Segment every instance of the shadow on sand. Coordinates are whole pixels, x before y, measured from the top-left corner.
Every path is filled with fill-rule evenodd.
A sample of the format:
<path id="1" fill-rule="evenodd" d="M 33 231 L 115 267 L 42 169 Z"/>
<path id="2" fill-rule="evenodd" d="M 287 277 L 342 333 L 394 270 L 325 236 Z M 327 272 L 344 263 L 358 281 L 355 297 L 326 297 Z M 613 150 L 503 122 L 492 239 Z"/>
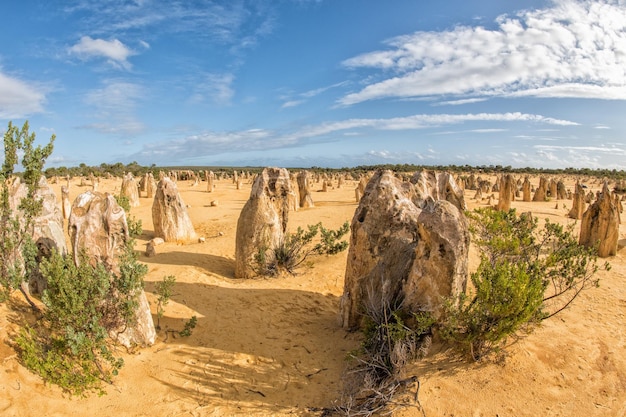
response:
<path id="1" fill-rule="evenodd" d="M 181 337 L 167 329 L 181 330 L 184 321 L 180 318 L 162 317 L 158 350 L 169 350 L 168 361 L 162 364 L 162 372 L 153 376 L 178 396 L 197 402 L 198 407 L 229 403 L 236 403 L 242 414 L 262 412 L 283 412 L 294 409 L 302 410 L 308 407 L 327 407 L 336 399 L 340 390 L 342 372 L 345 367 L 347 352 L 358 347 L 358 335 L 346 333 L 338 324 L 338 297 L 296 290 L 270 289 L 228 288 L 203 284 L 176 283 L 171 302 L 183 304 L 197 313 L 198 323 L 190 337 Z"/>

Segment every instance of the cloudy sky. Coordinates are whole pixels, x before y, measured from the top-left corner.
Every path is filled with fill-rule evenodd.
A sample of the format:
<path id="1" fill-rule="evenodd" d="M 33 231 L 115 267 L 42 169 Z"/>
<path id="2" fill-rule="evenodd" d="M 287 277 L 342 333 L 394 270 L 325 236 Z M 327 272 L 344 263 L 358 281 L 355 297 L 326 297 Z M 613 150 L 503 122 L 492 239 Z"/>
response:
<path id="1" fill-rule="evenodd" d="M 436 2 L 416 0 L 98 0 L 6 0 L 0 6 L 0 131 L 12 121 L 20 126 L 26 119 L 42 142 L 56 133 L 55 151 L 47 166 L 71 166 L 136 161 L 143 165 L 239 165 L 301 167 L 319 166 L 340 167 L 386 163 L 497 165 L 520 167 L 581 167 L 626 169 L 626 2 L 622 0 L 577 1 L 573 0 L 452 0 Z"/>

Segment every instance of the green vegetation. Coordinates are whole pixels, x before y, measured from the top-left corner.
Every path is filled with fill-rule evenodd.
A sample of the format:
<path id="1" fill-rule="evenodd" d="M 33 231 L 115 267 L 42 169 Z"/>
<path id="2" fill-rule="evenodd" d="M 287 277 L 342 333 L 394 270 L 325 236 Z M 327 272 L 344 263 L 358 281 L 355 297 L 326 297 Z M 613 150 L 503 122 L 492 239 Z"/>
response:
<path id="1" fill-rule="evenodd" d="M 580 246 L 572 232 L 573 226 L 566 227 L 547 221 L 543 228 L 538 228 L 538 220 L 528 215 L 517 216 L 515 209 L 505 212 L 484 208 L 468 213 L 474 242 L 482 252 L 480 266 L 470 277 L 475 291 L 470 295 L 464 294 L 447 304 L 447 319 L 441 329 L 443 338 L 460 343 L 476 360 L 502 348 L 508 337 L 520 331 L 531 331 L 541 321 L 557 314 L 570 305 L 583 290 L 598 286 L 598 280 L 593 278 L 599 267 L 594 249 Z M 603 267 L 608 270 L 610 266 L 606 262 Z"/>
<path id="2" fill-rule="evenodd" d="M 127 216 L 127 223 L 129 231 L 129 235 L 132 237 L 137 237 L 141 235 L 143 231 L 141 219 L 137 219 L 129 214 L 131 209 L 130 204 L 128 197 L 121 195 L 116 195 L 115 197 L 116 201 L 124 210 Z"/>
<path id="3" fill-rule="evenodd" d="M 5 156 L 0 177 L 0 298 L 6 300 L 14 290 L 20 290 L 39 317 L 34 324 L 24 324 L 14 340 L 23 364 L 42 377 L 44 381 L 56 384 L 71 394 L 82 395 L 93 390 L 102 393 L 102 382 L 109 382 L 123 364 L 122 358 L 114 357 L 110 335 L 121 331 L 135 323 L 138 304 L 138 296 L 143 288 L 143 277 L 147 271 L 147 266 L 138 263 L 132 241 L 126 242 L 124 249 L 118 258 L 118 268 L 115 272 L 90 259 L 83 253 L 77 266 L 71 256 L 53 252 L 47 256 L 40 256 L 32 238 L 34 220 L 41 214 L 42 202 L 35 195 L 46 159 L 52 154 L 54 135 L 46 146 L 34 146 L 35 134 L 30 132 L 27 121 L 20 131 L 10 123 L 4 137 Z M 42 295 L 43 311 L 29 298 L 24 282 L 36 272 L 48 284 Z M 23 170 L 20 174 L 27 191 L 20 201 L 11 201 L 11 192 L 18 177 L 14 170 L 21 153 Z"/>
<path id="4" fill-rule="evenodd" d="M 104 394 L 101 383 L 111 381 L 123 364 L 123 360 L 114 355 L 109 334 L 123 330 L 135 322 L 138 303 L 137 299 L 143 284 L 143 277 L 147 271 L 147 266 L 138 263 L 130 242 L 120 258 L 120 273 L 113 273 L 100 264 L 92 265 L 86 255 L 82 254 L 79 266 L 75 265 L 72 257 L 53 253 L 51 257 L 42 261 L 40 269 L 48 285 L 42 298 L 45 307 L 43 319 L 38 321 L 32 326 L 25 326 L 16 340 L 21 359 L 28 368 L 42 377 L 44 381 L 56 384 L 72 395 L 84 395 L 91 390 Z"/>
<path id="5" fill-rule="evenodd" d="M 314 254 L 325 254 L 327 255 L 336 254 L 344 250 L 348 247 L 348 242 L 339 240 L 349 231 L 349 222 L 346 221 L 338 230 L 331 230 L 324 228 L 321 222 L 314 225 L 308 225 L 306 230 L 299 227 L 295 233 L 286 233 L 281 241 L 274 247 L 260 247 L 255 257 L 256 271 L 259 275 L 266 276 L 274 276 L 279 275 L 284 272 L 294 274 L 296 269 L 302 265 L 309 255 Z M 319 242 L 313 246 L 313 240 L 319 233 L 321 236 Z"/>
<path id="6" fill-rule="evenodd" d="M 196 327 L 197 323 L 197 318 L 194 314 L 189 320 L 185 322 L 183 330 L 179 331 L 180 332 L 178 334 L 182 337 L 186 337 L 191 336 L 192 332 L 192 330 Z"/>
<path id="7" fill-rule="evenodd" d="M 160 320 L 163 316 L 165 307 L 169 302 L 176 279 L 174 276 L 171 275 L 164 277 L 162 281 L 156 283 L 157 305 L 157 322 L 156 329 L 160 331 Z"/>
<path id="8" fill-rule="evenodd" d="M 10 122 L 4 136 L 4 160 L 0 176 L 0 301 L 6 300 L 13 290 L 19 289 L 34 310 L 39 310 L 28 296 L 24 286 L 25 281 L 33 272 L 37 265 L 35 258 L 37 250 L 32 239 L 33 220 L 41 213 L 42 203 L 35 196 L 45 160 L 51 155 L 53 148 L 54 134 L 46 146 L 34 146 L 35 133 L 30 133 L 28 122 L 24 123 L 23 128 L 19 129 Z M 18 154 L 22 154 L 22 179 L 27 189 L 25 197 L 20 201 L 17 207 L 12 207 L 10 199 L 11 187 L 15 178 L 15 168 L 19 159 Z"/>

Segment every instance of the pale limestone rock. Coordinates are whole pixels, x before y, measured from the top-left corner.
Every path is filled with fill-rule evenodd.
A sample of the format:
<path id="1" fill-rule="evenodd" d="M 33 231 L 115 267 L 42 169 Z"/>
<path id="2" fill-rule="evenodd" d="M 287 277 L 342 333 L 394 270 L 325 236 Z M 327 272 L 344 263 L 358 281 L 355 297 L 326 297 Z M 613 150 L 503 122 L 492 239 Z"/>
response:
<path id="1" fill-rule="evenodd" d="M 533 197 L 533 201 L 538 202 L 542 202 L 546 201 L 548 192 L 548 183 L 545 177 L 540 177 L 540 182 L 538 187 L 535 191 L 535 193 Z"/>
<path id="2" fill-rule="evenodd" d="M 511 207 L 511 203 L 514 199 L 514 195 L 515 185 L 514 180 L 511 174 L 507 174 L 502 176 L 500 180 L 499 193 L 499 197 L 497 206 L 497 210 L 502 211 L 509 211 Z"/>
<path id="3" fill-rule="evenodd" d="M 79 195 L 73 203 L 68 227 L 72 245 L 74 261 L 78 266 L 80 262 L 80 254 L 84 253 L 92 263 L 101 263 L 112 273 L 119 274 L 118 260 L 129 237 L 125 212 L 117 203 L 112 195 L 88 191 Z M 142 289 L 138 296 L 139 305 L 136 314 L 137 322 L 132 326 L 121 329 L 110 329 L 110 336 L 126 347 L 137 345 L 152 345 L 156 338 L 156 334 L 149 305 L 144 291 Z"/>
<path id="4" fill-rule="evenodd" d="M 269 256 L 270 248 L 276 247 L 283 238 L 287 227 L 289 208 L 289 199 L 291 183 L 288 171 L 283 168 L 265 168 L 261 174 L 254 181 L 250 195 L 240 214 L 237 224 L 235 263 L 235 278 L 251 278 L 255 276 L 255 257 L 260 251 L 265 249 Z"/>
<path id="5" fill-rule="evenodd" d="M 598 245 L 598 256 L 603 257 L 616 256 L 619 237 L 619 208 L 615 205 L 615 201 L 605 181 L 603 189 L 598 198 L 583 214 L 581 225 L 579 243 L 585 246 L 590 247 Z"/>
<path id="6" fill-rule="evenodd" d="M 192 223 L 188 214 L 186 206 L 179 193 L 176 184 L 166 177 L 159 182 L 153 203 L 152 210 L 152 217 L 155 236 L 163 238 L 166 241 L 182 241 L 195 240 L 197 237 Z"/>
<path id="7" fill-rule="evenodd" d="M 305 170 L 300 172 L 297 176 L 297 180 L 299 189 L 300 204 L 300 208 L 307 208 L 314 207 L 314 203 L 312 197 L 310 186 L 310 176 L 309 172 Z"/>
<path id="8" fill-rule="evenodd" d="M 397 179 L 391 171 L 380 171 L 373 176 L 368 185 L 352 220 L 350 244 L 347 263 L 344 290 L 341 300 L 341 323 L 344 328 L 355 329 L 361 325 L 362 313 L 367 304 L 379 305 L 383 302 L 403 302 L 403 307 L 410 311 L 429 311 L 436 317 L 440 316 L 444 299 L 461 293 L 465 288 L 468 270 L 468 256 L 469 238 L 468 225 L 463 213 L 453 204 L 444 200 L 433 201 L 432 196 L 422 200 L 420 191 L 414 184 Z"/>
<path id="9" fill-rule="evenodd" d="M 70 215 L 71 209 L 71 204 L 69 198 L 69 191 L 67 187 L 68 186 L 63 185 L 61 188 L 61 195 L 62 215 L 64 220 L 68 220 Z"/>
<path id="10" fill-rule="evenodd" d="M 530 202 L 531 200 L 531 185 L 530 181 L 528 177 L 525 177 L 525 178 L 522 185 L 522 198 L 524 202 Z"/>
<path id="11" fill-rule="evenodd" d="M 131 207 L 136 207 L 140 206 L 138 186 L 131 172 L 123 177 L 121 188 L 120 195 L 127 197 Z"/>
<path id="12" fill-rule="evenodd" d="M 585 211 L 586 207 L 585 198 L 585 192 L 581 185 L 577 182 L 575 187 L 575 191 L 573 195 L 572 207 L 567 216 L 573 219 L 581 220 Z"/>
<path id="13" fill-rule="evenodd" d="M 465 210 L 464 192 L 456 183 L 453 176 L 447 172 L 436 173 L 435 171 L 425 171 L 425 170 L 415 174 L 410 178 L 410 182 L 414 184 L 421 199 L 426 200 L 429 196 L 434 200 L 445 200 L 453 204 L 460 210 Z"/>

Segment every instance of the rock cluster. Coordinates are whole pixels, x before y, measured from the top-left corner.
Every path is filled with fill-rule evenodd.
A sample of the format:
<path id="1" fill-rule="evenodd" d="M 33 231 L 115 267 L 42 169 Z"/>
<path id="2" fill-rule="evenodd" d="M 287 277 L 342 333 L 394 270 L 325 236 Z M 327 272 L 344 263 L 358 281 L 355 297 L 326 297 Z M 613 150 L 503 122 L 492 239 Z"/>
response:
<path id="1" fill-rule="evenodd" d="M 403 307 L 411 311 L 430 311 L 437 318 L 440 314 L 443 300 L 447 297 L 457 295 L 465 289 L 467 274 L 469 235 L 467 222 L 462 211 L 454 204 L 444 199 L 434 199 L 433 194 L 442 195 L 428 182 L 423 175 L 413 183 L 396 178 L 391 171 L 378 171 L 369 181 L 351 223 L 350 245 L 346 269 L 344 290 L 341 300 L 341 323 L 343 327 L 351 329 L 360 327 L 364 310 L 389 303 L 402 303 Z"/>

